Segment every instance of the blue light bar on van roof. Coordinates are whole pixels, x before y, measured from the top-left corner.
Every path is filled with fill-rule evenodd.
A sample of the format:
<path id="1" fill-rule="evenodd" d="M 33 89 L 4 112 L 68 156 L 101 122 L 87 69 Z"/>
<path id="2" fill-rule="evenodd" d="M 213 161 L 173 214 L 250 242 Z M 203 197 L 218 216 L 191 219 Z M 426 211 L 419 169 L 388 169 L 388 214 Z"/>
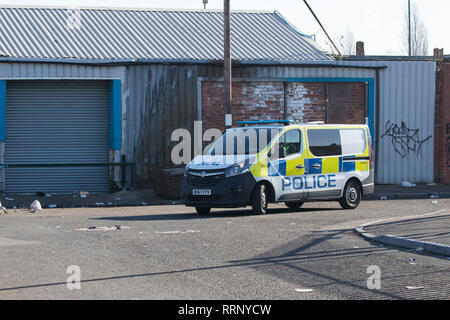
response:
<path id="1" fill-rule="evenodd" d="M 292 121 L 294 120 L 263 120 L 259 121 L 239 121 L 236 123 L 242 125 L 255 124 L 281 124 L 288 125 L 294 122 Z"/>

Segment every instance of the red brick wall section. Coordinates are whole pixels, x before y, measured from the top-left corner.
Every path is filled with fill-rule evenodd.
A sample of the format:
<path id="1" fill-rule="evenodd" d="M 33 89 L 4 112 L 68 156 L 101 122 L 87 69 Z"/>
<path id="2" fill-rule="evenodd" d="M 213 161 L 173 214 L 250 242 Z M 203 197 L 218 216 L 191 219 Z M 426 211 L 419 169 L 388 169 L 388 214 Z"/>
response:
<path id="1" fill-rule="evenodd" d="M 328 111 L 327 123 L 336 124 L 364 124 L 367 112 L 366 84 L 362 83 L 327 83 Z"/>
<path id="2" fill-rule="evenodd" d="M 440 127 L 442 126 L 441 121 L 441 94 L 442 90 L 441 73 L 440 69 L 442 63 L 437 62 L 436 67 L 435 92 L 435 120 L 434 135 L 435 139 L 434 140 L 434 182 L 440 182 L 440 144 L 441 146 Z"/>
<path id="3" fill-rule="evenodd" d="M 330 123 L 354 123 L 359 124 L 364 123 L 366 115 L 366 85 L 362 83 L 337 83 L 333 84 L 317 83 L 286 83 L 287 116 L 284 115 L 284 98 L 285 90 L 283 82 L 233 82 L 233 98 L 232 107 L 233 123 L 242 120 L 274 120 L 287 118 L 299 123 L 304 123 L 314 121 L 322 121 Z M 218 128 L 224 131 L 223 90 L 223 83 L 215 81 L 204 81 L 202 85 L 202 110 L 203 130 L 210 128 Z"/>
<path id="4" fill-rule="evenodd" d="M 439 108 L 440 122 L 439 131 L 440 129 L 439 158 L 439 181 L 446 184 L 450 183 L 450 62 L 444 62 L 439 64 L 440 70 L 440 84 L 441 88 L 440 93 L 440 106 Z"/>
<path id="5" fill-rule="evenodd" d="M 271 83 L 257 82 L 253 83 L 245 82 L 234 82 L 232 90 L 232 115 L 234 125 L 237 121 L 246 120 L 275 120 L 284 119 L 284 90 L 283 83 Z M 202 110 L 203 130 L 211 128 L 225 129 L 224 123 L 225 117 L 223 106 L 223 99 L 224 93 L 223 86 L 223 82 L 202 82 Z"/>
<path id="6" fill-rule="evenodd" d="M 302 123 L 314 121 L 326 121 L 326 105 L 325 86 L 321 83 L 287 83 L 287 96 L 288 118 L 296 122 Z"/>

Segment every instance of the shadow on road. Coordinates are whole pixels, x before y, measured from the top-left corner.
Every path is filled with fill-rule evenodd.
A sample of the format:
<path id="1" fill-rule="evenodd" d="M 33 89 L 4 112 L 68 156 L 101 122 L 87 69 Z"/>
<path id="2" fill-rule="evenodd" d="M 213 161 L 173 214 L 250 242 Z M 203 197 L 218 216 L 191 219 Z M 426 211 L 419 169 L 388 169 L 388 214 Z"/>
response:
<path id="1" fill-rule="evenodd" d="M 143 215 L 127 216 L 112 216 L 108 217 L 92 218 L 94 220 L 130 221 L 147 221 L 170 220 L 182 220 L 203 219 L 226 218 L 232 218 L 245 217 L 258 216 L 253 213 L 251 209 L 227 210 L 214 211 L 214 208 L 211 214 L 207 215 L 199 215 L 196 213 L 175 213 Z M 291 213 L 296 213 L 300 214 L 310 212 L 343 210 L 339 208 L 303 208 L 296 210 L 294 210 L 287 208 L 270 209 L 266 215 L 270 216 L 271 215 Z"/>
<path id="2" fill-rule="evenodd" d="M 252 258 L 227 261 L 214 265 L 207 265 L 203 267 L 161 270 L 145 273 L 119 275 L 81 280 L 81 284 L 127 279 L 146 278 L 179 274 L 195 274 L 200 277 L 205 272 L 219 270 L 218 276 L 228 269 L 243 268 L 251 268 L 258 272 L 266 273 L 290 283 L 294 286 L 300 285 L 329 294 L 338 298 L 351 299 L 394 299 L 423 298 L 427 291 L 417 292 L 406 292 L 402 289 L 412 276 L 423 280 L 427 279 L 429 285 L 437 281 L 443 286 L 439 292 L 435 290 L 431 293 L 436 294 L 438 298 L 446 295 L 448 285 L 435 278 L 448 279 L 450 271 L 448 268 L 442 270 L 430 269 L 414 269 L 405 262 L 400 265 L 398 259 L 388 259 L 389 263 L 380 257 L 384 256 L 388 258 L 389 249 L 372 246 L 348 248 L 335 245 L 334 241 L 350 233 L 350 229 L 343 230 L 328 230 L 312 235 L 301 237 L 286 244 L 272 249 Z M 379 290 L 372 290 L 367 287 L 366 282 L 368 275 L 366 271 L 368 265 L 379 263 L 383 271 L 383 288 Z M 11 287 L 0 288 L 0 292 L 27 289 L 60 286 L 66 286 L 67 282 L 48 282 Z M 214 275 L 208 273 L 209 277 Z"/>

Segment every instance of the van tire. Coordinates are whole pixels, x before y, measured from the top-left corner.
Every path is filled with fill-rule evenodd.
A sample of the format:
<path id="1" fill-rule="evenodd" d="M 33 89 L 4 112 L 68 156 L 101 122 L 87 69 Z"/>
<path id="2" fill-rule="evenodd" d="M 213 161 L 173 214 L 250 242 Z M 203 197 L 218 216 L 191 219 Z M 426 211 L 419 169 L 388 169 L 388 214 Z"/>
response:
<path id="1" fill-rule="evenodd" d="M 209 215 L 211 210 L 211 208 L 207 207 L 195 207 L 196 210 L 199 215 Z"/>
<path id="2" fill-rule="evenodd" d="M 298 210 L 304 203 L 303 201 L 298 201 L 294 202 L 285 202 L 285 205 L 289 208 L 294 210 Z"/>
<path id="3" fill-rule="evenodd" d="M 253 211 L 256 214 L 262 215 L 267 213 L 268 199 L 268 194 L 266 190 L 266 185 L 262 184 L 258 184 L 255 188 L 252 194 L 251 203 Z"/>
<path id="4" fill-rule="evenodd" d="M 343 209 L 356 209 L 358 206 L 361 200 L 362 195 L 361 188 L 357 181 L 353 180 L 351 180 L 346 183 L 344 190 L 343 195 L 339 201 L 340 204 Z"/>

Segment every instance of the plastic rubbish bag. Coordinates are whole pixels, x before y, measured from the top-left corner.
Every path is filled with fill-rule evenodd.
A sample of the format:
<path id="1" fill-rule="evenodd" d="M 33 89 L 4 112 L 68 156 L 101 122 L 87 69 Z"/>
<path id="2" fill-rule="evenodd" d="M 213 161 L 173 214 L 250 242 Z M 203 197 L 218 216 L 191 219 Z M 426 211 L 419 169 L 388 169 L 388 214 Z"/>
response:
<path id="1" fill-rule="evenodd" d="M 30 206 L 30 208 L 29 208 L 31 212 L 41 211 L 42 209 L 42 207 L 39 201 L 37 200 L 35 200 Z"/>
<path id="2" fill-rule="evenodd" d="M 1 201 L 0 203 L 0 216 L 2 214 L 6 214 L 7 213 L 6 208 L 2 206 Z"/>
<path id="3" fill-rule="evenodd" d="M 401 186 L 406 187 L 415 187 L 416 185 L 417 184 L 411 183 L 408 181 L 403 181 L 401 184 Z"/>

